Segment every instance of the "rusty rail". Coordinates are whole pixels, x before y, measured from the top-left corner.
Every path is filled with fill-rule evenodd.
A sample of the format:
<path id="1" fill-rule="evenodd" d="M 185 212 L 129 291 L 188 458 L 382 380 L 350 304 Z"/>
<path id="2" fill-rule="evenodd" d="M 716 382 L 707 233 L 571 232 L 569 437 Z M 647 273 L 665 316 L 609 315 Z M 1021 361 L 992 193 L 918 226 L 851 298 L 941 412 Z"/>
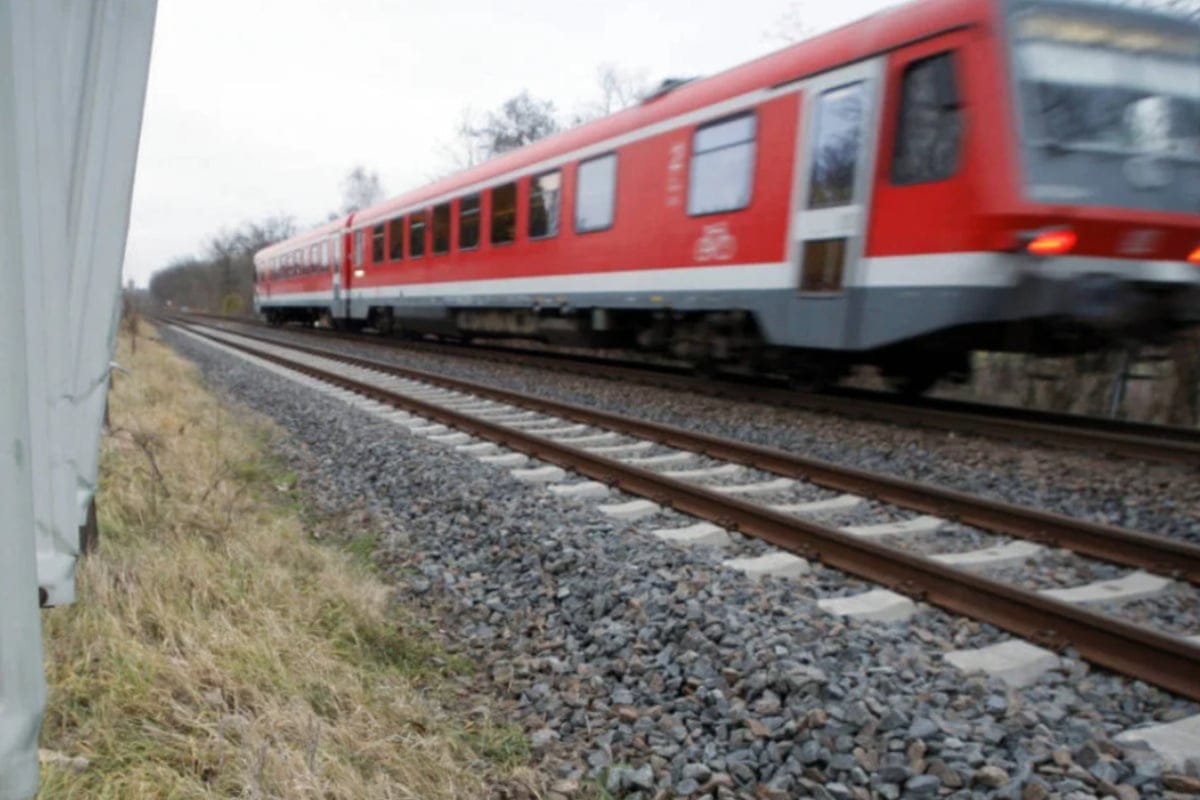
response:
<path id="1" fill-rule="evenodd" d="M 723 372 L 719 380 L 697 377 L 684 368 L 669 365 L 499 345 L 468 345 L 391 340 L 344 332 L 304 330 L 305 335 L 334 336 L 370 346 L 412 349 L 516 364 L 735 399 L 856 418 L 997 438 L 1046 444 L 1069 449 L 1108 454 L 1155 462 L 1200 467 L 1200 429 L 1136 422 L 936 398 L 906 398 L 883 392 L 843 389 L 811 394 L 784 388 L 761 377 L 751 378 Z M 201 315 L 253 326 L 255 320 L 231 320 L 214 315 Z"/>
<path id="2" fill-rule="evenodd" d="M 568 403 L 543 398 L 429 372 L 294 343 L 282 344 L 268 337 L 238 331 L 238 335 L 367 368 L 493 399 L 758 469 L 809 482 L 836 491 L 857 494 L 919 512 L 1049 546 L 1067 548 L 1080 554 L 1121 565 L 1144 569 L 1200 585 L 1200 546 L 1177 540 L 976 496 L 955 490 L 796 455 L 779 449 L 737 441 Z"/>
<path id="3" fill-rule="evenodd" d="M 1200 647 L 1181 638 L 1151 630 L 984 577 L 943 565 L 930 559 L 694 485 L 528 433 L 410 397 L 273 354 L 197 331 L 198 335 L 399 408 L 404 409 L 673 508 L 680 511 L 762 539 L 797 554 L 878 583 L 950 611 L 986 622 L 1031 640 L 1060 649 L 1068 646 L 1093 663 L 1200 701 Z M 317 352 L 319 356 L 383 371 L 401 369 L 336 354 Z M 306 353 L 312 349 L 270 342 Z"/>

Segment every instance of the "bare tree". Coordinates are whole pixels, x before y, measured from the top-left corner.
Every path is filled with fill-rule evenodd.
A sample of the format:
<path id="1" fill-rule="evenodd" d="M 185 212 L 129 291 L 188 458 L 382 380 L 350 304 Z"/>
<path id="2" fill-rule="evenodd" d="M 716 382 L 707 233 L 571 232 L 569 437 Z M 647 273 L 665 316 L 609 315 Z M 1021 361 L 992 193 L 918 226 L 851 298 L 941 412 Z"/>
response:
<path id="1" fill-rule="evenodd" d="M 349 214 L 379 202 L 384 198 L 384 192 L 378 172 L 374 171 L 369 172 L 361 165 L 356 165 L 342 181 L 342 214 Z"/>
<path id="2" fill-rule="evenodd" d="M 793 0 L 784 12 L 776 21 L 769 30 L 764 33 L 764 38 L 775 43 L 792 44 L 811 37 L 816 31 L 803 21 L 805 17 L 802 0 Z"/>
<path id="3" fill-rule="evenodd" d="M 253 291 L 253 254 L 261 248 L 294 235 L 296 228 L 293 217 L 278 215 L 255 222 L 247 222 L 235 229 L 224 229 L 208 238 L 204 251 L 210 272 L 214 273 L 217 280 L 217 305 L 222 312 L 232 313 L 244 310 Z"/>
<path id="4" fill-rule="evenodd" d="M 532 98 L 526 90 L 502 103 L 499 109 L 478 117 L 470 108 L 464 108 L 460 114 L 453 140 L 439 144 L 443 165 L 440 171 L 430 175 L 431 181 L 470 167 L 497 155 L 514 150 L 559 131 L 561 127 L 555 116 L 554 104 L 550 101 Z"/>
<path id="5" fill-rule="evenodd" d="M 234 262 L 241 249 L 238 231 L 223 230 L 209 239 L 206 249 L 209 261 L 216 273 L 219 287 L 217 297 L 220 308 L 223 312 L 226 307 L 235 304 L 230 298 L 234 295 Z"/>
<path id="6" fill-rule="evenodd" d="M 487 159 L 487 154 L 480 138 L 476 133 L 481 124 L 472 110 L 468 107 L 462 110 L 455 129 L 454 138 L 448 142 L 443 141 L 439 145 L 440 156 L 446 167 L 440 174 L 433 175 L 430 179 L 435 179 L 444 175 L 469 168 Z"/>
<path id="7" fill-rule="evenodd" d="M 295 221 L 293 217 L 284 215 L 269 216 L 258 222 L 251 221 L 244 223 L 239 230 L 240 242 L 243 251 L 252 254 L 258 250 L 275 243 L 294 236 L 297 230 Z"/>
<path id="8" fill-rule="evenodd" d="M 599 98 L 586 104 L 571 116 L 571 125 L 578 125 L 603 117 L 637 104 L 652 92 L 652 88 L 645 69 L 631 70 L 623 69 L 611 63 L 604 63 L 597 68 L 597 85 L 599 89 Z"/>
<path id="9" fill-rule="evenodd" d="M 294 235 L 296 228 L 294 220 L 287 216 L 272 216 L 259 221 L 246 222 L 234 229 L 223 229 L 206 240 L 201 257 L 180 259 L 155 273 L 150 280 L 150 292 L 160 303 L 171 301 L 174 305 L 227 313 L 240 313 L 249 308 L 253 295 L 255 277 L 253 261 L 254 253 L 266 246 Z"/>
<path id="10" fill-rule="evenodd" d="M 475 143 L 481 153 L 490 158 L 519 148 L 559 131 L 560 127 L 555 115 L 553 101 L 533 99 L 526 90 L 505 101 L 497 111 L 489 112 L 481 126 L 464 126 L 464 131 Z"/>

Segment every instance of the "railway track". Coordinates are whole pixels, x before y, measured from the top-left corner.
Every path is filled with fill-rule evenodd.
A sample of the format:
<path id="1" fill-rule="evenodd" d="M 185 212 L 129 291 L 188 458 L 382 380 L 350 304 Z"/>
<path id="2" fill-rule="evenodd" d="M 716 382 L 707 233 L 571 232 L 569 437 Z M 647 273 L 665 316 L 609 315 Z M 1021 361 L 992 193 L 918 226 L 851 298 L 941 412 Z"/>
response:
<path id="1" fill-rule="evenodd" d="M 894 611 L 917 599 L 994 625 L 1045 647 L 1070 647 L 1094 663 L 1200 701 L 1200 643 L 1095 610 L 1088 602 L 1146 596 L 1173 586 L 1193 593 L 1200 582 L 1200 547 L 1164 537 L 1152 536 L 799 457 L 777 450 L 647 422 L 304 345 L 284 345 L 269 338 L 206 327 L 185 329 L 214 343 L 336 387 L 411 431 L 501 466 L 519 467 L 530 457 L 550 465 L 515 473 L 523 480 L 564 481 L 567 469 L 589 480 L 550 486 L 563 496 L 608 498 L 614 488 L 640 499 L 604 506 L 612 516 L 658 513 L 665 509 L 705 521 L 662 532 L 672 540 L 730 541 L 728 531 L 738 531 L 784 550 L 730 564 L 749 572 L 771 565 L 794 574 L 814 560 L 890 588 L 877 597 Z M 980 574 L 980 570 L 1026 570 L 1049 552 L 1052 546 L 1137 570 L 1119 578 L 1087 586 L 1034 590 Z M 984 547 L 928 553 L 903 541 L 955 528 L 974 528 L 1011 541 L 991 540 Z M 834 527 L 823 518 L 855 507 L 894 518 L 897 508 L 922 513 L 914 519 Z"/>
<path id="2" fill-rule="evenodd" d="M 576 353 L 563 353 L 500 345 L 464 345 L 393 339 L 381 340 L 374 336 L 327 330 L 294 329 L 312 338 L 335 338 L 375 347 L 399 348 L 534 367 L 684 391 L 855 418 L 1016 441 L 1021 441 L 1162 463 L 1200 467 L 1200 429 L 1180 427 L 936 398 L 911 398 L 884 392 L 841 388 L 819 393 L 801 392 L 766 379 L 722 373 L 717 376 L 697 376 L 687 368 L 664 363 L 631 361 Z M 255 322 L 236 320 L 237 324 L 261 326 Z"/>

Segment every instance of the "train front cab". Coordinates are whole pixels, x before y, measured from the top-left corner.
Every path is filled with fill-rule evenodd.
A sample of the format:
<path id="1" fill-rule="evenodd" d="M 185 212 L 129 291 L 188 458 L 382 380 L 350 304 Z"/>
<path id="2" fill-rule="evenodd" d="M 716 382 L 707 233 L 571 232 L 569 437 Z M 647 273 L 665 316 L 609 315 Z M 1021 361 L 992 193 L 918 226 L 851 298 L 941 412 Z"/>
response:
<path id="1" fill-rule="evenodd" d="M 1062 321 L 1056 328 L 1040 327 L 1055 347 L 1054 332 L 1062 330 L 1068 343 L 1089 337 L 1151 339 L 1200 320 L 1200 99 L 1200 27 L 1176 17 L 1108 6 L 1055 4 L 1028 6 L 1009 2 L 1006 15 L 1023 204 L 1016 213 L 999 220 L 1024 258 L 1016 300 L 1040 319 Z"/>
<path id="2" fill-rule="evenodd" d="M 1154 338 L 1199 317 L 1200 255 L 1200 32 L 1164 16 L 1064 3 L 1024 4 L 1001 0 L 989 22 L 956 26 L 871 59 L 815 77 L 804 84 L 789 259 L 796 267 L 797 311 L 765 321 L 772 336 L 819 348 L 856 351 L 859 359 L 922 382 L 963 368 L 973 348 L 1058 352 L 1096 347 L 1123 338 Z"/>

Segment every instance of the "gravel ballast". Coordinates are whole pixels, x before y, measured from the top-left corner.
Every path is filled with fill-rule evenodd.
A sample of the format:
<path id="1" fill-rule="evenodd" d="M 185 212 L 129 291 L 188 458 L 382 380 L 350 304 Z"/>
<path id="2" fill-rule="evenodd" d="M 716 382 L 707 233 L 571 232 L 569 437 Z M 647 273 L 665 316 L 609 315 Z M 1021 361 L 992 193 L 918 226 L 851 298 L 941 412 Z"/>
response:
<path id="1" fill-rule="evenodd" d="M 779 448 L 800 454 L 1096 521 L 1200 543 L 1200 484 L 1194 469 L 1041 446 L 846 418 L 833 414 L 812 412 L 630 384 L 547 369 L 490 362 L 486 360 L 331 339 L 306 338 L 303 331 L 266 331 L 255 329 L 254 333 L 293 339 L 370 358 L 502 387 Z"/>
<path id="2" fill-rule="evenodd" d="M 273 418 L 290 434 L 278 445 L 318 507 L 329 512 L 358 504 L 391 521 L 392 533 L 379 554 L 405 602 L 426 608 L 456 650 L 478 666 L 479 689 L 501 694 L 555 780 L 549 796 L 571 796 L 593 781 L 615 795 L 635 797 L 1043 797 L 1162 797 L 1168 780 L 1154 759 L 1121 751 L 1110 738 L 1135 725 L 1198 713 L 1194 705 L 1137 682 L 1094 670 L 1072 658 L 1032 687 L 1016 691 L 995 680 L 962 676 L 939 657 L 945 650 L 989 644 L 1008 637 L 991 627 L 925 608 L 907 624 L 848 623 L 819 612 L 814 600 L 874 587 L 818 564 L 802 580 L 753 583 L 719 565 L 720 553 L 677 550 L 650 537 L 662 516 L 627 524 L 606 519 L 591 503 L 562 501 L 449 449 L 406 434 L 403 429 L 170 331 L 164 337 L 200 366 L 210 382 L 237 401 Z"/>

